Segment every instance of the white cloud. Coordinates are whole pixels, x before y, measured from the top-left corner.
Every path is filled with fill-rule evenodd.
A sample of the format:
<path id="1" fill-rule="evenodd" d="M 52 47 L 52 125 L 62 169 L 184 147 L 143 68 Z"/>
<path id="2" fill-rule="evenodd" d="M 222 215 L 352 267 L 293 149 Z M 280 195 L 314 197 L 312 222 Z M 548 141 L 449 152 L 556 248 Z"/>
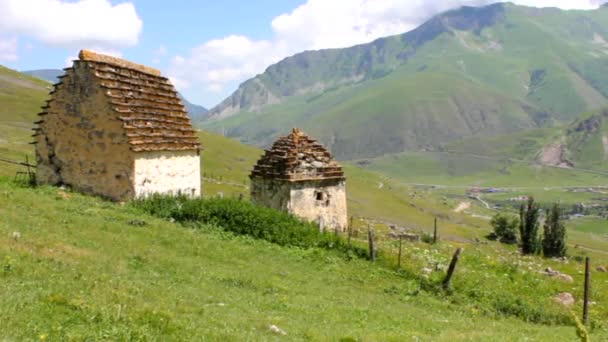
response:
<path id="1" fill-rule="evenodd" d="M 89 48 L 93 47 L 113 50 L 136 45 L 142 29 L 142 22 L 138 16 L 132 3 L 127 2 L 114 5 L 108 0 L 88 0 L 72 1 L 50 0 L 0 0 L 0 31 L 31 36 L 52 47 L 77 48 L 85 47 Z"/>
<path id="2" fill-rule="evenodd" d="M 273 37 L 269 40 L 253 40 L 241 35 L 232 35 L 221 39 L 211 40 L 193 49 L 188 57 L 176 56 L 172 62 L 168 73 L 179 82 L 175 86 L 202 89 L 214 93 L 213 97 L 216 102 L 233 90 L 226 87 L 245 80 L 263 71 L 267 66 L 295 53 L 306 50 L 345 47 L 368 42 L 381 37 L 402 33 L 411 30 L 435 14 L 464 5 L 478 6 L 496 2 L 496 0 L 330 0 L 308 0 L 289 13 L 282 14 L 272 20 Z M 588 9 L 597 8 L 603 0 L 512 0 L 512 2 L 523 5 L 542 7 L 552 6 L 567 9 Z"/>
<path id="3" fill-rule="evenodd" d="M 202 85 L 205 89 L 214 93 L 221 93 L 224 89 L 224 85 L 232 81 L 245 79 L 257 73 L 265 67 L 275 62 L 286 55 L 289 51 L 285 49 L 281 43 L 263 40 L 253 41 L 244 36 L 232 35 L 223 39 L 213 40 L 193 49 L 189 57 L 175 56 L 172 60 L 169 73 L 175 82 L 176 87 L 184 89 L 194 85 Z"/>
<path id="4" fill-rule="evenodd" d="M 18 42 L 16 37 L 4 38 L 4 39 L 0 37 L 0 62 L 7 62 L 16 61 L 18 58 L 17 48 L 18 46 Z"/>

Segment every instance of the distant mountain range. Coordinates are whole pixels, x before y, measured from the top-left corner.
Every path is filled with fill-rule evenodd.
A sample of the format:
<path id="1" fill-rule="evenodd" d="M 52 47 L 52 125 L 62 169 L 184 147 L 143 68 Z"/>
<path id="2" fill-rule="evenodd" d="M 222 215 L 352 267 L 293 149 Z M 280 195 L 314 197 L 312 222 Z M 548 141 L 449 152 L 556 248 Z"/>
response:
<path id="1" fill-rule="evenodd" d="M 583 113 L 608 105 L 608 7 L 587 11 L 566 11 L 553 8 L 532 8 L 507 3 L 478 7 L 463 7 L 436 16 L 413 31 L 348 48 L 303 52 L 268 67 L 265 72 L 245 82 L 229 97 L 212 109 L 204 127 L 254 145 L 265 146 L 295 125 L 323 141 L 340 159 L 369 158 L 406 151 L 440 150 L 452 143 L 468 137 L 491 137 L 518 133 L 526 130 L 567 125 Z"/>
<path id="2" fill-rule="evenodd" d="M 205 107 L 191 103 L 180 94 L 178 92 L 178 95 L 182 101 L 190 117 L 195 124 L 199 124 L 207 119 L 207 115 L 208 111 Z M 64 74 L 64 71 L 60 69 L 40 69 L 38 70 L 34 70 L 22 71 L 22 73 L 42 79 L 47 81 L 51 83 L 55 83 L 59 80 L 58 77 Z"/>

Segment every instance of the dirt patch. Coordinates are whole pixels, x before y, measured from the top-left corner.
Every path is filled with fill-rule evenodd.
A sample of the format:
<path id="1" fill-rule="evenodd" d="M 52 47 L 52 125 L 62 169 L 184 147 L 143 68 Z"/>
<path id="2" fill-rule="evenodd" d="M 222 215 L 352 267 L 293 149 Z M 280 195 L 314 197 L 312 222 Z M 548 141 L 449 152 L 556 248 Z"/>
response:
<path id="1" fill-rule="evenodd" d="M 470 209 L 471 205 L 471 202 L 461 202 L 454 210 L 454 212 L 459 213 L 464 211 L 465 210 Z"/>
<path id="2" fill-rule="evenodd" d="M 575 165 L 571 162 L 566 159 L 566 148 L 564 144 L 554 143 L 546 146 L 543 149 L 540 153 L 537 159 L 538 162 L 543 165 L 559 167 L 564 168 L 571 168 Z"/>

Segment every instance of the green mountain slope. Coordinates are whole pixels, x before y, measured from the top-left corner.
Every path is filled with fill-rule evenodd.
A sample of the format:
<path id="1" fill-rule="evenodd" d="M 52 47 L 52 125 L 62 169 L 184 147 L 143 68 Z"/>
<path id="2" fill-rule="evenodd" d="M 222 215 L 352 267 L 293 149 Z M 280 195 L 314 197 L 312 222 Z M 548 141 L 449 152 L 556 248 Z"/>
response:
<path id="1" fill-rule="evenodd" d="M 4 67 L 0 65 L 0 157 L 13 159 L 24 160 L 24 155 L 28 153 L 32 159 L 31 146 L 29 142 L 33 141 L 31 129 L 43 103 L 52 87 L 48 83 L 35 77 L 29 76 Z"/>
<path id="2" fill-rule="evenodd" d="M 342 159 L 353 159 L 411 150 L 435 149 L 465 137 L 516 133 L 524 129 L 552 126 L 574 120 L 578 114 L 608 104 L 608 7 L 592 11 L 563 11 L 556 9 L 538 9 L 506 4 L 496 4 L 480 8 L 465 7 L 439 15 L 411 32 L 378 40 L 371 43 L 348 48 L 305 52 L 286 59 L 270 67 L 262 74 L 242 84 L 234 94 L 211 111 L 213 117 L 203 126 L 263 147 L 291 126 L 300 126 L 325 143 Z"/>
<path id="3" fill-rule="evenodd" d="M 608 170 L 608 109 L 604 109 L 593 113 L 585 115 L 566 128 L 563 136 L 560 141 L 564 144 L 566 157 L 577 167 L 604 170 Z"/>

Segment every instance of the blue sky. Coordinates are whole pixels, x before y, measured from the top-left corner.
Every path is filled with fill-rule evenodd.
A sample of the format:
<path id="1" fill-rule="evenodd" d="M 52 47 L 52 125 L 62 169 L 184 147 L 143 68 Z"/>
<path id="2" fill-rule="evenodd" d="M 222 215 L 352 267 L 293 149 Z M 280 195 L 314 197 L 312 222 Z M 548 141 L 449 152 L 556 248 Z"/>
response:
<path id="1" fill-rule="evenodd" d="M 215 1 L 175 0 L 171 1 L 151 0 L 0 0 L 0 64 L 19 70 L 64 68 L 82 47 L 114 55 L 158 68 L 173 81 L 177 88 L 191 101 L 209 107 L 214 106 L 236 89 L 239 83 L 261 72 L 269 65 L 298 52 L 313 49 L 344 47 L 367 42 L 379 37 L 406 32 L 439 12 L 463 5 L 483 5 L 496 1 L 484 0 L 226 0 Z M 544 7 L 553 6 L 569 9 L 589 9 L 597 7 L 602 0 L 513 0 L 519 4 Z"/>

